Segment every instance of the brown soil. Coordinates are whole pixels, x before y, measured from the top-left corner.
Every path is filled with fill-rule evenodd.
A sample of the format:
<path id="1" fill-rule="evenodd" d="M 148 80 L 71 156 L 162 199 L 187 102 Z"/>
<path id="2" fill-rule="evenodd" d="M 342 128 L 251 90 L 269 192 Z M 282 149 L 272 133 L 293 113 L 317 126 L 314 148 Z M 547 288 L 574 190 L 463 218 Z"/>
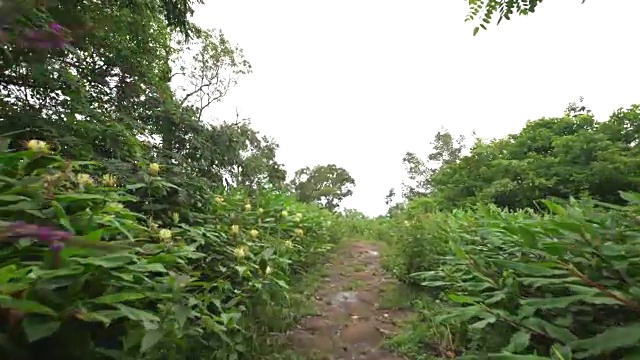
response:
<path id="1" fill-rule="evenodd" d="M 336 255 L 333 262 L 327 265 L 328 275 L 318 288 L 315 298 L 318 315 L 305 317 L 287 336 L 295 351 L 306 358 L 319 358 L 329 360 L 349 360 L 353 359 L 376 360 L 398 360 L 404 358 L 380 347 L 384 339 L 400 330 L 398 325 L 410 315 L 406 311 L 381 309 L 380 303 L 383 290 L 395 281 L 382 271 L 380 264 L 380 248 L 374 243 L 352 243 L 344 246 Z"/>

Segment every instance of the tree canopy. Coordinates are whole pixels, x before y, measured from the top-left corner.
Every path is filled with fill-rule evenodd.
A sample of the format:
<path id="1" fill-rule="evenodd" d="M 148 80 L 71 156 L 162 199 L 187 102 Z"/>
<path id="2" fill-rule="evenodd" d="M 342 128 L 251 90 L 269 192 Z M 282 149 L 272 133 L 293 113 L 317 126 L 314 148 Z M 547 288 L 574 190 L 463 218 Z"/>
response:
<path id="1" fill-rule="evenodd" d="M 463 138 L 455 145 L 451 134 L 446 131 L 437 133 L 433 142 L 434 150 L 424 162 L 415 153 L 407 153 L 403 160 L 407 167 L 407 176 L 418 185 L 407 186 L 403 196 L 407 199 L 428 195 L 442 207 L 453 208 L 465 205 L 486 202 L 513 209 L 536 207 L 536 200 L 555 197 L 567 199 L 571 196 L 589 196 L 602 201 L 618 204 L 624 202 L 617 191 L 640 191 L 639 172 L 638 132 L 637 125 L 640 120 L 640 109 L 637 105 L 614 112 L 607 121 L 597 122 L 587 107 L 571 103 L 562 117 L 544 118 L 528 122 L 521 132 L 503 138 L 487 141 L 477 140 L 467 155 L 461 156 Z M 434 163 L 433 167 L 426 166 L 430 162 Z"/>
<path id="2" fill-rule="evenodd" d="M 355 185 L 355 181 L 350 175 L 348 171 L 332 163 L 327 165 L 318 165 L 312 168 L 306 167 L 295 172 L 294 177 L 290 183 L 293 188 L 298 199 L 304 203 L 315 202 L 332 211 L 337 209 L 341 201 L 353 193 L 352 189 Z"/>

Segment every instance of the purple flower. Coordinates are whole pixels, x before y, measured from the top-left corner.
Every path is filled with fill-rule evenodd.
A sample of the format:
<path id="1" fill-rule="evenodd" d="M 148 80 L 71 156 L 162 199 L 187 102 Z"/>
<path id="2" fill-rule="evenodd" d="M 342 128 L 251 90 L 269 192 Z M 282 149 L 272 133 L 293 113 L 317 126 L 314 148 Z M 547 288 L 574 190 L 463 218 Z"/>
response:
<path id="1" fill-rule="evenodd" d="M 51 23 L 49 26 L 54 32 L 58 33 L 62 33 L 63 31 L 63 27 L 59 24 L 55 23 Z"/>
<path id="2" fill-rule="evenodd" d="M 27 224 L 22 221 L 18 221 L 11 224 L 7 227 L 7 235 L 10 237 L 32 237 L 40 241 L 49 245 L 52 245 L 57 242 L 62 242 L 71 239 L 73 235 L 69 232 L 57 230 L 49 227 Z"/>
<path id="3" fill-rule="evenodd" d="M 28 224 L 22 221 L 18 221 L 9 225 L 7 229 L 9 233 L 9 236 L 32 236 L 36 234 L 38 230 L 38 226 L 34 225 Z"/>
<path id="4" fill-rule="evenodd" d="M 53 252 L 57 254 L 58 253 L 64 249 L 65 245 L 63 242 L 59 241 L 54 241 L 49 245 L 49 249 Z"/>
<path id="5" fill-rule="evenodd" d="M 37 231 L 37 233 L 35 237 L 39 240 L 43 242 L 48 243 L 52 242 L 54 239 L 54 233 L 51 228 L 45 227 L 39 227 Z"/>

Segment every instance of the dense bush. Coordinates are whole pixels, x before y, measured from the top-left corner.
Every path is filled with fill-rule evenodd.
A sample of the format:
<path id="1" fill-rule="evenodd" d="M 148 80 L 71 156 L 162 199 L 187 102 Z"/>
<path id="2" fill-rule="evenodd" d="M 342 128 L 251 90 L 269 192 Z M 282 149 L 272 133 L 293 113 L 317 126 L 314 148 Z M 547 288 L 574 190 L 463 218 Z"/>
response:
<path id="1" fill-rule="evenodd" d="M 191 224 L 184 222 L 178 212 L 161 220 L 130 210 L 140 204 L 153 205 L 153 197 L 177 187 L 162 178 L 162 169 L 155 163 L 140 169 L 136 176 L 142 182 L 124 183 L 94 163 L 68 161 L 48 152 L 43 142 L 30 142 L 31 151 L 0 153 L 0 214 L 4 241 L 0 251 L 0 295 L 2 344 L 0 357 L 14 359 L 59 358 L 73 359 L 104 358 L 124 359 L 209 358 L 213 359 L 252 358 L 255 336 L 269 330 L 271 318 L 287 318 L 288 289 L 291 279 L 329 250 L 334 240 L 326 226 L 332 215 L 314 206 L 297 203 L 289 196 L 267 191 L 251 194 L 237 190 L 226 194 L 199 194 L 206 202 L 206 212 L 191 211 Z"/>
<path id="2" fill-rule="evenodd" d="M 528 210 L 508 212 L 491 205 L 479 205 L 471 209 L 448 212 L 415 212 L 422 207 L 412 204 L 396 215 L 397 219 L 371 220 L 392 228 L 394 252 L 389 255 L 388 267 L 399 279 L 424 289 L 435 301 L 448 306 L 422 305 L 420 322 L 429 326 L 413 325 L 411 339 L 441 348 L 442 354 L 458 352 L 466 357 L 489 356 L 493 358 L 515 359 L 526 355 L 530 358 L 579 359 L 611 359 L 634 358 L 640 351 L 640 241 L 637 230 L 640 225 L 640 194 L 623 193 L 623 197 L 631 203 L 626 207 L 605 204 L 590 200 L 559 202 L 545 201 L 546 212 L 538 213 Z"/>

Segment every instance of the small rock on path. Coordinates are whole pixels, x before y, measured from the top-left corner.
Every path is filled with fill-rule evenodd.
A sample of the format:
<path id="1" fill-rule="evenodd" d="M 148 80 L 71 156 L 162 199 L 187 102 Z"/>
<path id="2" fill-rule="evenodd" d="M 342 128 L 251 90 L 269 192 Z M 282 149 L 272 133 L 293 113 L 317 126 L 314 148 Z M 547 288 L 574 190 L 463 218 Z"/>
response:
<path id="1" fill-rule="evenodd" d="M 385 337 L 395 333 L 399 330 L 398 324 L 406 319 L 411 314 L 400 310 L 387 310 L 380 308 L 381 295 L 384 288 L 395 281 L 385 274 L 380 265 L 380 249 L 376 244 L 366 242 L 348 243 L 339 250 L 331 264 L 327 264 L 329 275 L 324 279 L 315 296 L 318 315 L 305 317 L 288 335 L 288 339 L 295 351 L 306 358 L 318 358 L 326 360 L 399 360 L 404 358 L 382 348 L 381 345 Z"/>

